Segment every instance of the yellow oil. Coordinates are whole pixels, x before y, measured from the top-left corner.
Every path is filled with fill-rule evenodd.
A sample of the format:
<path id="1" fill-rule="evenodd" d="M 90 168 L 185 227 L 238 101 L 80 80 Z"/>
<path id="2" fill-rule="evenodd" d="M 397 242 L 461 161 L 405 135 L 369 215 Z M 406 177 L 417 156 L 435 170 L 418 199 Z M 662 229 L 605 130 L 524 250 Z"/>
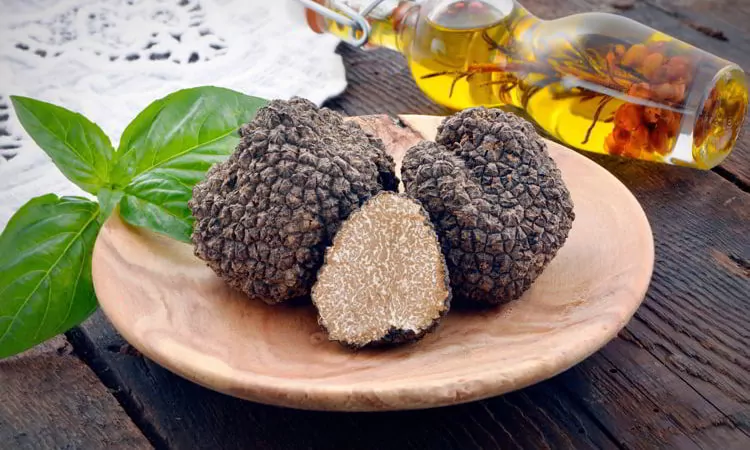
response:
<path id="1" fill-rule="evenodd" d="M 534 122 L 547 137 L 577 149 L 703 168 L 716 165 L 731 151 L 746 114 L 748 95 L 744 74 L 728 62 L 622 17 L 604 14 L 585 14 L 552 21 L 541 21 L 517 5 L 509 12 L 496 10 L 489 1 L 442 2 L 443 10 L 422 11 L 406 1 L 387 18 L 371 21 L 372 31 L 369 44 L 398 50 L 406 56 L 413 76 L 420 89 L 435 102 L 455 110 L 479 106 L 496 106 L 519 113 Z M 346 39 L 351 30 L 328 21 L 328 31 Z"/>

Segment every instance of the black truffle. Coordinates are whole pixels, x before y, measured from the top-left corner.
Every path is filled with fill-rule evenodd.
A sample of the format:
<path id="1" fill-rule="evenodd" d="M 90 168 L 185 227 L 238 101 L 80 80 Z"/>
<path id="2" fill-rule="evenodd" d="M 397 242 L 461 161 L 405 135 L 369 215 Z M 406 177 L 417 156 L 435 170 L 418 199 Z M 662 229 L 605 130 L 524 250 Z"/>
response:
<path id="1" fill-rule="evenodd" d="M 396 190 L 398 185 L 392 158 L 386 154 L 382 141 L 365 132 L 355 122 L 347 121 L 339 114 L 300 98 L 294 98 L 288 101 L 276 100 L 259 110 L 255 118 L 240 129 L 241 140 L 235 151 L 227 160 L 212 167 L 204 180 L 195 186 L 189 204 L 196 219 L 192 236 L 196 255 L 205 261 L 219 276 L 251 298 L 273 304 L 309 294 L 319 268 L 323 261 L 324 250 L 331 242 L 342 221 L 370 197 L 383 190 Z"/>
<path id="2" fill-rule="evenodd" d="M 456 302 L 479 304 L 500 304 L 519 298 L 543 271 L 565 242 L 574 219 L 573 202 L 556 165 L 547 152 L 546 144 L 527 121 L 500 110 L 480 107 L 466 110 L 445 119 L 439 127 L 436 142 L 422 142 L 406 152 L 401 173 L 407 194 L 421 201 L 436 226 L 446 258 Z"/>
<path id="3" fill-rule="evenodd" d="M 370 199 L 344 223 L 326 252 L 325 260 L 312 291 L 312 299 L 319 312 L 319 322 L 331 339 L 353 348 L 401 343 L 418 340 L 436 327 L 449 308 L 451 297 L 448 273 L 438 238 L 427 214 L 418 202 L 399 194 L 383 192 Z"/>

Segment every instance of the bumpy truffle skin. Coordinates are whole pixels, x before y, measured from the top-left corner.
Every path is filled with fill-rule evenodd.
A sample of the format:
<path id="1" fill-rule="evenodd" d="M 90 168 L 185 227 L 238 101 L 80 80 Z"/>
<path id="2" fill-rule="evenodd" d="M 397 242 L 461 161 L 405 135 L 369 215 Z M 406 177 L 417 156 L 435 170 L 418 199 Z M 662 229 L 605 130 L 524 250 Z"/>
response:
<path id="1" fill-rule="evenodd" d="M 189 205 L 196 220 L 192 237 L 196 255 L 207 263 L 224 280 L 250 297 L 273 304 L 309 294 L 317 272 L 323 261 L 324 250 L 331 242 L 342 221 L 365 201 L 382 190 L 396 190 L 398 183 L 393 160 L 385 151 L 382 141 L 366 133 L 355 123 L 344 120 L 340 114 L 296 97 L 288 101 L 276 100 L 259 110 L 255 118 L 240 129 L 241 140 L 235 151 L 227 160 L 212 167 L 204 180 L 196 185 Z"/>
<path id="2" fill-rule="evenodd" d="M 547 152 L 546 144 L 526 120 L 500 110 L 480 107 L 463 111 L 445 119 L 439 127 L 436 142 L 422 142 L 406 152 L 401 173 L 407 193 L 422 202 L 436 226 L 445 253 L 456 303 L 490 305 L 505 303 L 520 297 L 543 271 L 565 242 L 575 217 L 571 197 L 562 179 L 560 171 Z"/>

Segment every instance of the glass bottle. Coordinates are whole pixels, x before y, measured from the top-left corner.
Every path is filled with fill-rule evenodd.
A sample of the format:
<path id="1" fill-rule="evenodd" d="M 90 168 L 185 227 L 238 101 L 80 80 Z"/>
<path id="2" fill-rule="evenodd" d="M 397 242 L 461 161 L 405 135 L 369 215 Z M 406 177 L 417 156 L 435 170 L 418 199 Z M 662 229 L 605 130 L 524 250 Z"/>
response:
<path id="1" fill-rule="evenodd" d="M 514 0 L 430 0 L 421 2 L 389 0 L 373 2 L 358 15 L 356 0 L 315 0 L 317 11 L 306 9 L 307 24 L 316 32 L 327 32 L 367 47 L 384 47 L 398 51 L 406 57 L 416 83 L 435 102 L 455 110 L 482 105 L 502 107 L 529 118 L 551 138 L 576 149 L 706 169 L 716 166 L 731 152 L 743 124 L 748 102 L 748 89 L 744 72 L 734 64 L 625 17 L 606 13 L 584 13 L 553 20 L 543 20 L 535 17 Z M 321 12 L 319 4 L 346 17 L 342 19 Z"/>

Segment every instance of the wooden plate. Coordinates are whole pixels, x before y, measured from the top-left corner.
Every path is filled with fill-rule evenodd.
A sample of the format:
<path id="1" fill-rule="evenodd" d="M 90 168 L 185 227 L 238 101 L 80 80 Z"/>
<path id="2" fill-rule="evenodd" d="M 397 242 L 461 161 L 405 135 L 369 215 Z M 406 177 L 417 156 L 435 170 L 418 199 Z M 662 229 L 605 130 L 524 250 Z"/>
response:
<path id="1" fill-rule="evenodd" d="M 363 411 L 425 408 L 460 403 L 497 395 L 541 381 L 571 367 L 602 347 L 622 329 L 640 305 L 648 286 L 653 267 L 654 249 L 650 226 L 636 199 L 617 179 L 589 159 L 551 142 L 549 150 L 561 169 L 573 197 L 577 217 L 565 246 L 523 298 L 505 307 L 481 312 L 452 311 L 436 332 L 415 344 L 385 350 L 352 352 L 330 341 L 318 327 L 312 306 L 271 306 L 249 301 L 223 284 L 201 261 L 194 257 L 190 246 L 128 226 L 114 215 L 104 226 L 94 249 L 93 274 L 96 292 L 104 312 L 126 340 L 151 359 L 179 375 L 212 389 L 258 402 L 305 409 Z M 359 118 L 362 124 L 380 135 L 397 158 L 420 137 L 411 129 L 398 126 L 384 115 Z M 405 116 L 401 119 L 430 139 L 440 118 Z"/>

